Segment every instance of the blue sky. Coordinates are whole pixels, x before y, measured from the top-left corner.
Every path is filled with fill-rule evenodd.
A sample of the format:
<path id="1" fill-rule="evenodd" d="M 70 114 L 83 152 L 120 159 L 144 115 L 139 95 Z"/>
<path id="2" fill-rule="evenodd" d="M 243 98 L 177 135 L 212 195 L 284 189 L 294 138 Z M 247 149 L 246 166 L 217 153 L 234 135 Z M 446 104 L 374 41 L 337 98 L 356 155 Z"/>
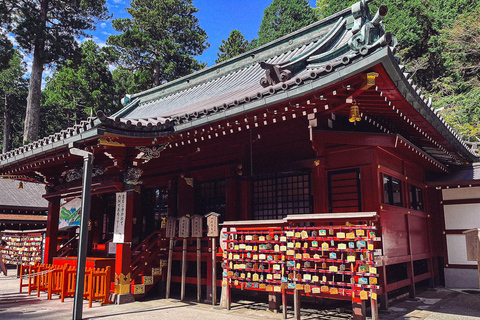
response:
<path id="1" fill-rule="evenodd" d="M 217 58 L 218 47 L 221 45 L 222 40 L 227 39 L 232 30 L 237 29 L 249 40 L 256 38 L 263 16 L 264 9 L 274 0 L 193 0 L 194 6 L 200 10 L 196 15 L 199 19 L 200 25 L 207 33 L 210 46 L 198 59 L 203 62 L 207 62 L 208 67 L 214 65 Z M 114 19 L 117 18 L 125 18 L 130 17 L 124 8 L 129 7 L 130 0 L 107 0 L 107 6 Z M 97 30 L 92 33 L 94 41 L 100 44 L 104 44 L 109 35 L 116 33 L 111 25 L 111 21 L 104 21 L 98 25 Z M 310 6 L 315 7 L 315 0 L 309 0 Z"/>

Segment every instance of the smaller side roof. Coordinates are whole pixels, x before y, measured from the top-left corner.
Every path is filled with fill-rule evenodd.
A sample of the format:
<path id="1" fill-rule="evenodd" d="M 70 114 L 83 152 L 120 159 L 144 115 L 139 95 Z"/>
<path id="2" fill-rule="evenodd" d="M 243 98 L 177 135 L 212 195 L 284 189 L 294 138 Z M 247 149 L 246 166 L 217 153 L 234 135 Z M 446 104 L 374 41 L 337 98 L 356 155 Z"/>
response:
<path id="1" fill-rule="evenodd" d="M 0 179 L 0 208 L 4 207 L 13 208 L 17 207 L 20 208 L 42 210 L 48 210 L 48 201 L 42 197 L 45 192 L 45 185 L 27 182 L 23 182 L 23 189 L 19 189 L 19 182 L 14 180 Z"/>

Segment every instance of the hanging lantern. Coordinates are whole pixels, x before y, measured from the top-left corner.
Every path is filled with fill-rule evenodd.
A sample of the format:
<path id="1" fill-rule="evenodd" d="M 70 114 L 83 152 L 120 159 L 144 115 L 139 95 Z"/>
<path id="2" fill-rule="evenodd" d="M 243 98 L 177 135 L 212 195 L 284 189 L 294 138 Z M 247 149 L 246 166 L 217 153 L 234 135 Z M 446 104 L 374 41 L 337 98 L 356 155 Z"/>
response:
<path id="1" fill-rule="evenodd" d="M 23 189 L 23 183 L 24 182 L 20 181 L 18 187 L 18 189 Z"/>
<path id="2" fill-rule="evenodd" d="M 354 102 L 351 107 L 350 110 L 349 121 L 352 122 L 356 123 L 356 122 L 361 120 L 360 114 L 359 111 L 359 106 Z"/>

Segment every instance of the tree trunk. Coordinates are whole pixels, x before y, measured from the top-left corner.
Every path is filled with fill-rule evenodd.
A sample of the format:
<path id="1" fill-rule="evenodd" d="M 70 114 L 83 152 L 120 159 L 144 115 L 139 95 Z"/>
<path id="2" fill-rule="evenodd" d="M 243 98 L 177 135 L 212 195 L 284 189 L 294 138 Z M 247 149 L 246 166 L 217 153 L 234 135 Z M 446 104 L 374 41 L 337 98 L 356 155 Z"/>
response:
<path id="1" fill-rule="evenodd" d="M 7 94 L 5 94 L 4 97 L 4 111 L 3 138 L 3 153 L 4 153 L 8 152 L 10 143 L 11 120 L 10 114 L 8 110 L 8 105 Z"/>
<path id="2" fill-rule="evenodd" d="M 158 65 L 157 64 L 154 68 L 154 80 L 153 87 L 156 87 L 160 85 L 160 66 Z"/>
<path id="3" fill-rule="evenodd" d="M 29 92 L 27 99 L 26 118 L 25 116 L 23 143 L 25 144 L 34 141 L 38 139 L 38 135 L 40 112 L 40 103 L 42 79 L 44 63 L 45 45 L 45 37 L 43 32 L 46 28 L 46 23 L 48 8 L 48 0 L 42 0 L 41 5 L 40 19 L 42 22 L 42 31 L 38 32 L 35 42 L 32 67 L 30 78 Z"/>

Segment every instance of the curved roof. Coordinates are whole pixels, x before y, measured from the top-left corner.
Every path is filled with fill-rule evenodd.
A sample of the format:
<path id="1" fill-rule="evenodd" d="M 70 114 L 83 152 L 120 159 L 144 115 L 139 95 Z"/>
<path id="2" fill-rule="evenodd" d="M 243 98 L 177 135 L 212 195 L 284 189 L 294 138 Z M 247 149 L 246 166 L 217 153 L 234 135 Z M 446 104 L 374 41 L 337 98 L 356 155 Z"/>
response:
<path id="1" fill-rule="evenodd" d="M 47 210 L 48 206 L 48 202 L 42 196 L 45 192 L 45 187 L 36 183 L 23 182 L 23 189 L 18 189 L 19 182 L 14 180 L 2 179 L 0 177 L 0 207 L 4 208 L 15 209 L 20 208 L 42 210 Z"/>
<path id="2" fill-rule="evenodd" d="M 109 118 L 100 111 L 97 120 L 89 119 L 79 125 L 0 156 L 0 168 L 52 150 L 67 147 L 68 143 L 93 139 L 109 132 L 136 137 L 164 137 L 214 122 L 248 113 L 309 95 L 339 83 L 346 79 L 367 71 L 379 65 L 394 85 L 394 89 L 377 88 L 375 99 L 383 101 L 382 108 L 365 108 L 369 113 L 363 116 L 382 127 L 382 121 L 386 133 L 399 133 L 412 127 L 416 135 L 415 144 L 441 162 L 457 164 L 478 159 L 478 153 L 470 149 L 433 108 L 431 100 L 427 100 L 415 85 L 394 56 L 396 38 L 386 32 L 381 19 L 388 13 L 386 7 L 381 5 L 376 15 L 372 18 L 366 1 L 360 1 L 349 8 L 272 42 L 221 63 L 149 90 L 125 97 L 125 107 Z M 393 89 L 402 98 L 392 105 L 393 98 L 388 95 Z M 405 120 L 400 129 L 397 125 L 389 129 L 390 124 Z"/>

